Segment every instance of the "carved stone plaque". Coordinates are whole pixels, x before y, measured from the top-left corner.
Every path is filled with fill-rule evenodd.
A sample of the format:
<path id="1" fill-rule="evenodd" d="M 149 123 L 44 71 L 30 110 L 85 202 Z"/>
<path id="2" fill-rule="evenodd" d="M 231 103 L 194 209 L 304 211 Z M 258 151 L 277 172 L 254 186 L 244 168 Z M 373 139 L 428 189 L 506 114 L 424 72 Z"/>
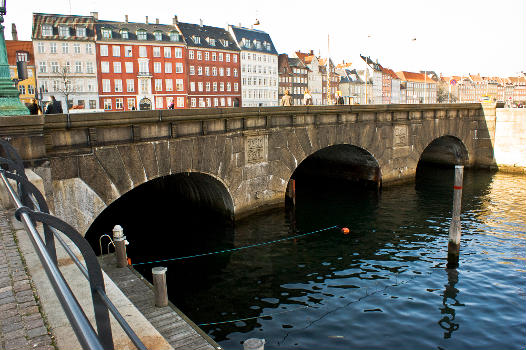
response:
<path id="1" fill-rule="evenodd" d="M 396 125 L 398 126 L 394 126 L 394 146 L 407 146 L 408 144 L 408 127 L 405 125 Z"/>
<path id="2" fill-rule="evenodd" d="M 246 160 L 247 164 L 254 164 L 258 163 L 265 162 L 267 157 L 266 154 L 266 138 L 263 134 L 262 136 L 248 136 L 246 139 Z"/>

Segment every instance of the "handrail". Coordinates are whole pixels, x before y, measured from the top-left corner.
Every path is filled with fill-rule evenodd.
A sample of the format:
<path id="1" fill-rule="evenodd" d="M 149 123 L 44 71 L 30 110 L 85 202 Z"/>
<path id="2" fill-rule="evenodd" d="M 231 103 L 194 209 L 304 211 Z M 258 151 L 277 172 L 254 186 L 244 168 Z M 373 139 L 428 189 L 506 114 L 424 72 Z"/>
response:
<path id="1" fill-rule="evenodd" d="M 109 310 L 135 346 L 140 350 L 147 350 L 145 346 L 122 316 L 106 294 L 101 268 L 92 249 L 84 238 L 73 228 L 58 218 L 51 216 L 44 198 L 40 192 L 25 176 L 23 164 L 19 156 L 12 146 L 4 140 L 0 140 L 4 153 L 8 158 L 0 157 L 0 164 L 6 166 L 8 170 L 0 168 L 0 176 L 9 193 L 11 198 L 15 204 L 16 210 L 15 214 L 18 220 L 22 221 L 65 312 L 81 345 L 85 349 L 113 349 L 114 347 L 108 312 Z M 54 237 L 57 239 L 82 273 L 90 283 L 98 333 L 94 329 L 64 278 L 58 267 L 55 248 Z M 86 266 L 81 262 L 59 234 L 59 231 L 63 233 L 77 246 L 84 258 Z M 42 222 L 44 227 L 45 244 L 35 226 L 35 222 Z M 9 183 L 8 178 L 16 180 L 21 199 Z M 16 174 L 7 171 L 14 170 Z M 36 207 L 36 211 L 31 209 Z"/>

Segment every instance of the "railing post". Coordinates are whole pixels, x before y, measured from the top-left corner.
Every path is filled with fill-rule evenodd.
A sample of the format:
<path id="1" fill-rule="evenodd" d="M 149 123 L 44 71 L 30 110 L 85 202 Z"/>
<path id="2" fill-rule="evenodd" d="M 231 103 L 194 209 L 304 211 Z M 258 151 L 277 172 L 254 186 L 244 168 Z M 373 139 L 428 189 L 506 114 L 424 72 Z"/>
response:
<path id="1" fill-rule="evenodd" d="M 123 234 L 123 228 L 119 225 L 115 225 L 113 229 L 113 240 L 115 245 L 116 255 L 116 264 L 118 268 L 127 267 L 126 242 L 126 238 Z"/>
<path id="2" fill-rule="evenodd" d="M 461 232 L 460 218 L 463 176 L 463 165 L 456 165 L 455 168 L 454 191 L 452 217 L 449 230 L 448 251 L 448 257 L 447 268 L 449 269 L 458 267 L 459 263 L 459 255 Z"/>
<path id="3" fill-rule="evenodd" d="M 164 307 L 168 305 L 168 299 L 166 279 L 166 275 L 167 267 L 153 267 L 152 270 L 153 280 L 155 299 L 155 305 L 159 307 Z"/>

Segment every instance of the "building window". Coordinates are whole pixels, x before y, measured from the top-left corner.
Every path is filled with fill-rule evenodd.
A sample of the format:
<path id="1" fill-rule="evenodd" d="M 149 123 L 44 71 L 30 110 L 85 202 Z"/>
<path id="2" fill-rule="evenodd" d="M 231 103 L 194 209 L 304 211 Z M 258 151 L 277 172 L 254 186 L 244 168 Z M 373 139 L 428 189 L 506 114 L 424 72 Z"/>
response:
<path id="1" fill-rule="evenodd" d="M 93 45 L 91 43 L 87 43 L 89 44 L 86 44 L 86 53 L 88 54 L 92 54 L 93 52 Z"/>
<path id="2" fill-rule="evenodd" d="M 175 51 L 175 58 L 182 58 L 182 48 L 176 48 L 174 49 Z"/>
<path id="3" fill-rule="evenodd" d="M 212 76 L 217 76 L 217 67 L 212 67 Z"/>
<path id="4" fill-rule="evenodd" d="M 137 109 L 135 107 L 135 98 L 128 98 L 127 100 L 127 104 L 128 110 L 133 110 Z"/>
<path id="5" fill-rule="evenodd" d="M 137 35 L 137 40 L 146 40 L 147 38 L 147 32 L 145 30 L 139 29 L 139 31 L 138 29 L 136 33 Z"/>
<path id="6" fill-rule="evenodd" d="M 197 60 L 202 60 L 202 52 L 201 51 L 197 51 Z"/>
<path id="7" fill-rule="evenodd" d="M 212 54 L 212 61 L 216 61 L 216 54 L 214 51 Z"/>
<path id="8" fill-rule="evenodd" d="M 59 67 L 58 62 L 52 62 L 50 63 L 51 67 L 51 72 L 54 73 L 58 73 L 59 71 Z"/>
<path id="9" fill-rule="evenodd" d="M 155 79 L 155 91 L 162 91 L 162 79 Z"/>
<path id="10" fill-rule="evenodd" d="M 127 88 L 127 92 L 134 92 L 134 79 L 127 79 L 126 82 Z"/>
<path id="11" fill-rule="evenodd" d="M 66 38 L 68 38 L 70 35 L 70 31 L 68 26 L 65 26 L 61 25 L 60 27 L 59 25 L 59 36 Z"/>
<path id="12" fill-rule="evenodd" d="M 211 83 L 210 82 L 206 82 L 206 91 L 209 92 L 211 88 Z"/>
<path id="13" fill-rule="evenodd" d="M 224 107 L 225 105 L 225 98 L 221 98 L 220 102 L 221 100 L 221 107 Z"/>
<path id="14" fill-rule="evenodd" d="M 82 73 L 82 62 L 77 61 L 76 63 L 75 61 L 75 73 Z"/>
<path id="15" fill-rule="evenodd" d="M 239 88 L 238 83 L 234 83 L 234 91 L 236 91 L 237 92 Z"/>
<path id="16" fill-rule="evenodd" d="M 69 53 L 69 44 L 67 43 L 62 43 L 62 53 L 67 54 Z"/>
<path id="17" fill-rule="evenodd" d="M 210 76 L 210 67 L 206 66 L 208 67 L 205 67 L 205 74 L 206 76 Z"/>
<path id="18" fill-rule="evenodd" d="M 217 82 L 213 82 L 213 91 L 216 92 L 218 91 L 217 84 Z"/>
<path id="19" fill-rule="evenodd" d="M 200 37 L 194 35 L 192 38 L 195 44 L 200 44 Z"/>
<path id="20" fill-rule="evenodd" d="M 160 47 L 153 47 L 153 57 L 161 57 L 161 52 Z"/>
<path id="21" fill-rule="evenodd" d="M 148 62 L 146 61 L 142 61 L 140 62 L 139 63 L 139 73 L 143 74 L 147 74 L 149 73 L 149 69 Z"/>
<path id="22" fill-rule="evenodd" d="M 183 73 L 183 64 L 179 62 L 177 62 L 176 65 L 176 73 Z"/>
<path id="23" fill-rule="evenodd" d="M 223 45 L 224 47 L 228 47 L 229 45 L 229 41 L 227 40 L 223 40 Z"/>
<path id="24" fill-rule="evenodd" d="M 164 57 L 167 58 L 171 58 L 171 48 L 169 47 L 164 47 Z"/>
<path id="25" fill-rule="evenodd" d="M 76 27 L 76 36 L 79 37 L 86 37 L 86 27 Z"/>
<path id="26" fill-rule="evenodd" d="M 237 63 L 238 59 L 237 55 L 235 54 L 232 55 L 233 61 L 235 63 Z"/>
<path id="27" fill-rule="evenodd" d="M 37 46 L 38 52 L 39 53 L 44 53 L 45 51 L 45 47 L 43 42 L 38 42 Z"/>
<path id="28" fill-rule="evenodd" d="M 39 73 L 46 73 L 46 63 L 44 62 L 39 62 Z"/>
<path id="29" fill-rule="evenodd" d="M 231 83 L 229 82 L 227 82 L 227 88 L 226 86 L 227 91 L 231 91 Z"/>
<path id="30" fill-rule="evenodd" d="M 112 103 L 111 99 L 104 99 L 104 110 L 111 110 L 112 108 Z"/>
<path id="31" fill-rule="evenodd" d="M 194 66 L 190 66 L 189 69 L 189 74 L 191 75 L 195 75 L 195 68 Z"/>
<path id="32" fill-rule="evenodd" d="M 226 68 L 226 76 L 230 76 L 230 71 L 231 73 L 230 69 L 231 68 Z"/>
<path id="33" fill-rule="evenodd" d="M 144 46 L 140 46 L 139 49 L 139 57 L 147 57 L 147 48 Z"/>
<path id="34" fill-rule="evenodd" d="M 118 79 L 115 79 L 114 82 L 115 87 L 114 85 L 115 92 L 123 92 L 123 89 L 122 80 Z"/>
<path id="35" fill-rule="evenodd" d="M 124 49 L 124 56 L 127 57 L 132 57 L 133 52 L 132 50 L 132 46 L 125 46 Z"/>
<path id="36" fill-rule="evenodd" d="M 208 98 L 207 97 L 206 102 L 207 107 L 211 107 L 211 98 Z"/>
<path id="37" fill-rule="evenodd" d="M 196 98 L 191 98 L 191 107 L 196 107 Z"/>
<path id="38" fill-rule="evenodd" d="M 195 90 L 195 82 L 190 82 L 190 91 L 194 92 Z"/>
<path id="39" fill-rule="evenodd" d="M 219 99 L 218 98 L 214 98 L 214 107 L 217 107 L 219 104 Z"/>
<path id="40" fill-rule="evenodd" d="M 121 66 L 121 62 L 113 62 L 113 69 L 114 73 L 122 73 Z"/>
<path id="41" fill-rule="evenodd" d="M 116 98 L 116 104 L 115 102 L 116 109 L 123 109 L 123 98 Z"/>
<path id="42" fill-rule="evenodd" d="M 208 41 L 210 46 L 215 46 L 215 39 L 211 38 L 210 37 Z"/>
<path id="43" fill-rule="evenodd" d="M 112 47 L 112 51 L 113 57 L 120 57 L 120 46 L 114 45 Z"/>
<path id="44" fill-rule="evenodd" d="M 184 89 L 183 79 L 176 79 L 176 87 L 177 91 L 183 91 Z"/>
<path id="45" fill-rule="evenodd" d="M 162 62 L 154 62 L 154 73 L 160 73 L 162 72 L 161 63 Z"/>
<path id="46" fill-rule="evenodd" d="M 177 97 L 177 107 L 185 108 L 184 107 L 184 97 Z"/>
<path id="47" fill-rule="evenodd" d="M 202 75 L 203 73 L 202 67 L 200 66 L 198 66 L 198 75 Z"/>
<path id="48" fill-rule="evenodd" d="M 173 91 L 173 80 L 171 79 L 166 79 L 165 82 L 165 90 L 168 91 Z"/>
<path id="49" fill-rule="evenodd" d="M 124 29 L 123 28 L 120 32 L 122 40 L 123 39 L 129 39 L 129 35 L 128 30 Z"/>
<path id="50" fill-rule="evenodd" d="M 52 36 L 53 34 L 53 30 L 51 25 L 45 24 L 43 25 L 42 26 L 42 36 L 44 37 L 48 36 Z"/>
<path id="51" fill-rule="evenodd" d="M 194 52 L 193 50 L 189 50 L 188 55 L 189 55 L 189 59 L 194 59 Z"/>
<path id="52" fill-rule="evenodd" d="M 224 87 L 224 82 L 220 82 L 220 91 L 224 91 L 225 85 Z"/>
<path id="53" fill-rule="evenodd" d="M 56 43 L 52 42 L 51 44 L 50 42 L 50 53 L 54 54 L 57 53 L 57 47 Z"/>
<path id="54" fill-rule="evenodd" d="M 19 93 L 23 95 L 25 95 L 25 90 L 26 90 L 24 85 L 20 84 L 19 83 L 18 89 L 19 87 Z"/>
<path id="55" fill-rule="evenodd" d="M 111 30 L 109 29 L 104 29 L 104 28 L 101 30 L 102 38 L 104 38 L 108 39 L 112 37 L 111 34 Z"/>
<path id="56" fill-rule="evenodd" d="M 100 45 L 100 56 L 108 56 L 108 45 Z"/>
<path id="57" fill-rule="evenodd" d="M 28 92 L 29 95 L 34 95 L 35 93 L 35 91 L 33 85 L 29 85 L 27 86 Z"/>
<path id="58" fill-rule="evenodd" d="M 102 88 L 103 92 L 111 92 L 110 80 L 108 79 L 103 79 L 102 82 Z"/>
<path id="59" fill-rule="evenodd" d="M 74 43 L 74 53 L 76 54 L 80 54 L 81 50 L 80 48 L 80 44 L 78 43 Z"/>
<path id="60" fill-rule="evenodd" d="M 125 69 L 126 73 L 133 73 L 133 62 L 125 62 Z"/>
<path id="61" fill-rule="evenodd" d="M 165 73 L 172 73 L 172 63 L 170 62 L 165 62 Z"/>
<path id="62" fill-rule="evenodd" d="M 207 62 L 210 58 L 210 56 L 209 52 L 205 52 L 205 59 Z"/>
<path id="63" fill-rule="evenodd" d="M 198 91 L 202 92 L 203 90 L 203 82 L 198 82 Z"/>
<path id="64" fill-rule="evenodd" d="M 205 102 L 203 98 L 199 98 L 199 107 L 205 107 Z"/>
<path id="65" fill-rule="evenodd" d="M 220 67 L 219 70 L 219 76 L 224 76 L 224 68 Z"/>
<path id="66" fill-rule="evenodd" d="M 101 72 L 104 73 L 109 73 L 110 69 L 109 68 L 109 62 L 104 61 L 102 62 L 101 63 Z"/>
<path id="67" fill-rule="evenodd" d="M 154 37 L 156 41 L 161 41 L 162 39 L 162 32 L 158 31 L 155 31 L 154 33 Z"/>
<path id="68" fill-rule="evenodd" d="M 218 60 L 222 62 L 223 60 L 223 53 L 219 53 L 218 56 Z"/>
<path id="69" fill-rule="evenodd" d="M 179 33 L 174 31 L 170 32 L 170 41 L 179 41 Z"/>

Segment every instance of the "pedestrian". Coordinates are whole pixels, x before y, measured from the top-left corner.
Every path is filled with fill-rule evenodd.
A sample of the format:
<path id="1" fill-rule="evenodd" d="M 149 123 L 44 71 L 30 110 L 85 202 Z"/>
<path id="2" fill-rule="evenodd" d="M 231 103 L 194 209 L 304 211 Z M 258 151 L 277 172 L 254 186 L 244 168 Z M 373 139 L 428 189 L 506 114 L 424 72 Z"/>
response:
<path id="1" fill-rule="evenodd" d="M 169 109 L 174 109 L 174 101 L 172 100 L 169 106 Z"/>
<path id="2" fill-rule="evenodd" d="M 292 98 L 289 94 L 289 91 L 287 90 L 285 90 L 285 94 L 282 97 L 280 103 L 281 106 L 292 106 Z"/>
<path id="3" fill-rule="evenodd" d="M 42 114 L 42 110 L 41 108 L 36 101 L 35 97 L 34 99 L 33 97 L 31 100 L 31 103 L 27 106 L 29 111 L 31 115 L 40 115 Z"/>
<path id="4" fill-rule="evenodd" d="M 312 105 L 312 96 L 307 88 L 304 93 L 304 104 L 307 105 Z"/>
<path id="5" fill-rule="evenodd" d="M 56 100 L 54 96 L 50 96 L 50 100 L 48 104 L 46 109 L 45 114 L 62 114 L 63 112 L 61 104 L 61 102 L 57 101 Z"/>

